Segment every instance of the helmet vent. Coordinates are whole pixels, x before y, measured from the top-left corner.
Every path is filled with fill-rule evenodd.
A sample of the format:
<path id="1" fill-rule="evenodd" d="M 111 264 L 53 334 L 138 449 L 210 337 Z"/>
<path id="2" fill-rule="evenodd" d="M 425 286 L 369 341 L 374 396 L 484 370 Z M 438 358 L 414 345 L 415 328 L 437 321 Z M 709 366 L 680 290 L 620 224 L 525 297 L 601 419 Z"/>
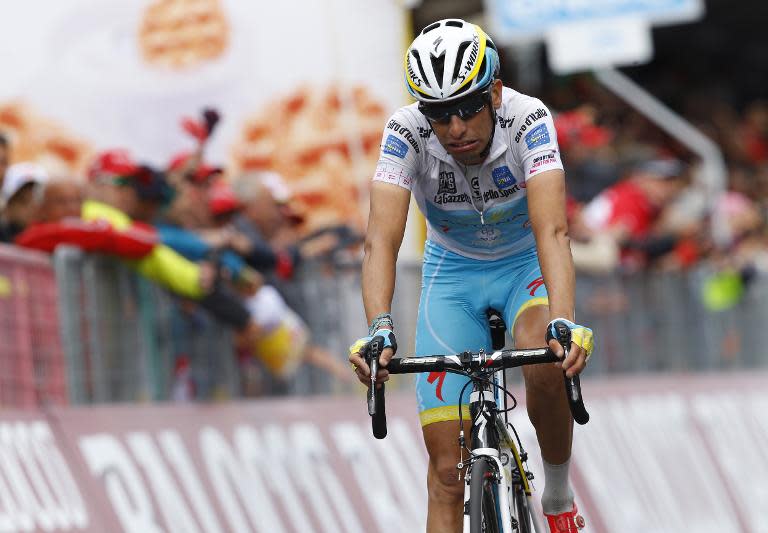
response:
<path id="1" fill-rule="evenodd" d="M 425 71 L 421 61 L 419 52 L 415 49 L 410 51 L 415 58 L 419 71 L 419 75 L 427 87 L 432 88 L 428 80 L 425 75 Z"/>
<path id="2" fill-rule="evenodd" d="M 432 24 L 431 24 L 424 28 L 421 33 L 424 34 L 428 33 L 430 31 L 439 27 L 441 23 L 437 22 Z"/>
<path id="3" fill-rule="evenodd" d="M 455 61 L 453 74 L 452 75 L 452 83 L 456 83 L 459 71 L 462 64 L 461 58 L 463 58 L 465 52 L 471 43 L 468 41 L 462 43 L 459 47 L 457 53 L 457 60 Z"/>
<path id="4" fill-rule="evenodd" d="M 445 22 L 445 26 L 450 26 L 462 28 L 464 24 L 463 21 L 457 20 L 449 20 Z"/>
<path id="5" fill-rule="evenodd" d="M 442 85 L 443 75 L 444 77 L 445 59 L 445 53 L 443 52 L 439 57 L 435 57 L 430 54 L 430 59 L 432 63 L 433 70 L 437 79 L 439 84 Z"/>

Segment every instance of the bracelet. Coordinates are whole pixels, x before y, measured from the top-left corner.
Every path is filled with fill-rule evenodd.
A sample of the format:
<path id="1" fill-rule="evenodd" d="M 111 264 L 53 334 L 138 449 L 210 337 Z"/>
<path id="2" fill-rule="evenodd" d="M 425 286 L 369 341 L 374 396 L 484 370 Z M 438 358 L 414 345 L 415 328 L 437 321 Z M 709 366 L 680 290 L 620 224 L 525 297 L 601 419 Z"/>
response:
<path id="1" fill-rule="evenodd" d="M 373 335 L 373 333 L 380 329 L 384 328 L 385 329 L 394 330 L 393 323 L 390 313 L 382 313 L 375 317 L 372 321 L 369 327 L 369 335 Z"/>

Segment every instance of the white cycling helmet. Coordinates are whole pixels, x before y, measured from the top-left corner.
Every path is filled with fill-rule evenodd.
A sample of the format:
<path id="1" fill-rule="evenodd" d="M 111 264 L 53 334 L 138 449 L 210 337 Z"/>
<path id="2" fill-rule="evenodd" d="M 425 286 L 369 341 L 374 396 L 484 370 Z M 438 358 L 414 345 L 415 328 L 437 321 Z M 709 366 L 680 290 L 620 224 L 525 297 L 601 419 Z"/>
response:
<path id="1" fill-rule="evenodd" d="M 497 49 L 490 37 L 478 26 L 459 19 L 444 19 L 428 25 L 415 39 L 407 51 L 405 58 L 405 77 L 408 90 L 413 97 L 422 102 L 448 102 L 487 87 L 499 73 L 499 59 Z"/>

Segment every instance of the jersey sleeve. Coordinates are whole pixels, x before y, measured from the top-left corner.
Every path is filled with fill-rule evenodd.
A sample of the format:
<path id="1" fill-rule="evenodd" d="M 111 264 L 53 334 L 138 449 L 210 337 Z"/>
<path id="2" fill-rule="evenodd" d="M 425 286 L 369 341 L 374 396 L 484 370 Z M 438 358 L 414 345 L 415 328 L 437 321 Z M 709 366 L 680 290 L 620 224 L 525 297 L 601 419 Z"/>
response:
<path id="1" fill-rule="evenodd" d="M 418 133 L 418 127 L 414 122 L 411 115 L 405 108 L 400 108 L 388 121 L 383 133 L 379 160 L 372 181 L 379 181 L 393 184 L 411 190 L 419 162 L 426 148 L 424 141 Z"/>
<path id="2" fill-rule="evenodd" d="M 543 172 L 555 169 L 563 169 L 555 128 L 551 113 L 547 107 L 538 99 L 532 99 L 530 103 L 526 106 L 514 137 L 514 142 L 526 180 L 531 178 Z"/>

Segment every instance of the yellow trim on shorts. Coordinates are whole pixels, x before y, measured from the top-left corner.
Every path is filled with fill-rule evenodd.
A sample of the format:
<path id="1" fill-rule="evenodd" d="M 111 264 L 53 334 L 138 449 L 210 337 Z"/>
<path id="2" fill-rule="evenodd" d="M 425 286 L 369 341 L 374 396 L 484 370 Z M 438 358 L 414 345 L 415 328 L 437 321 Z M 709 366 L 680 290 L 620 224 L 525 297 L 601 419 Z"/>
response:
<path id="1" fill-rule="evenodd" d="M 526 310 L 532 307 L 540 305 L 549 305 L 548 297 L 537 297 L 527 301 L 519 308 L 515 316 L 511 326 L 510 331 L 514 331 L 514 326 L 517 320 L 522 313 Z"/>
<path id="2" fill-rule="evenodd" d="M 451 405 L 428 409 L 419 413 L 422 428 L 423 427 L 431 423 L 450 421 L 455 421 L 459 420 L 457 405 Z M 468 405 L 462 405 L 461 410 L 464 420 L 469 420 L 470 414 Z"/>

